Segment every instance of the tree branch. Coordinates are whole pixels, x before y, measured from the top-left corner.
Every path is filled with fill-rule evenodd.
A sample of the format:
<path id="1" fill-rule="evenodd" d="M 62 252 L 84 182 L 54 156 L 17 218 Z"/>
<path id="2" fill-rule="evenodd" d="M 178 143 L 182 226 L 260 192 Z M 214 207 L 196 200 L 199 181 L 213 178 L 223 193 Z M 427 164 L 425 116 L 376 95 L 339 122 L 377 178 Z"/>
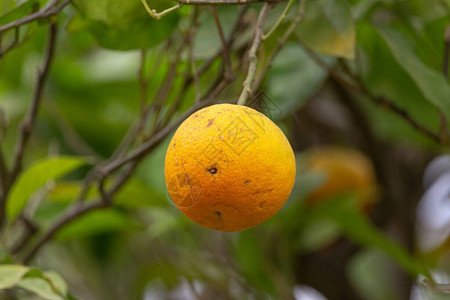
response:
<path id="1" fill-rule="evenodd" d="M 75 207 L 71 206 L 61 218 L 57 222 L 53 224 L 43 237 L 40 239 L 23 259 L 24 264 L 28 264 L 45 244 L 52 239 L 57 232 L 63 227 L 75 219 L 91 211 L 106 207 L 102 201 L 98 201 L 84 206 L 79 202 L 75 203 Z"/>
<path id="2" fill-rule="evenodd" d="M 159 20 L 165 15 L 182 7 L 183 5 L 183 3 L 178 3 L 178 4 L 163 11 L 159 13 L 157 13 L 155 9 L 151 9 L 148 5 L 146 1 L 147 0 L 141 0 L 141 1 L 149 15 L 154 18 L 154 19 Z"/>
<path id="3" fill-rule="evenodd" d="M 214 19 L 219 35 L 222 45 L 222 52 L 225 69 L 225 77 L 233 78 L 234 77 L 231 60 L 228 47 L 222 28 L 219 17 L 218 16 L 216 8 L 212 5 L 211 8 Z"/>
<path id="4" fill-rule="evenodd" d="M 275 58 L 299 24 L 300 24 L 304 17 L 305 5 L 306 0 L 300 0 L 299 9 L 295 18 L 279 40 L 275 48 L 272 52 L 267 59 L 266 63 L 264 65 L 264 69 L 256 79 L 254 85 L 255 89 L 258 89 L 265 75 L 272 65 Z M 268 37 L 271 31 L 265 35 Z M 286 8 L 288 9 L 289 4 Z M 263 38 L 264 40 L 264 35 Z"/>
<path id="5" fill-rule="evenodd" d="M 57 26 L 55 22 L 49 24 L 49 32 L 47 46 L 42 65 L 38 72 L 36 86 L 34 91 L 29 109 L 26 115 L 21 123 L 15 148 L 13 163 L 11 170 L 8 175 L 9 178 L 8 183 L 4 191 L 4 196 L 1 200 L 0 207 L 0 224 L 4 222 L 6 201 L 8 191 L 22 169 L 23 155 L 33 128 L 38 109 L 40 104 L 45 83 L 54 52 L 56 42 Z"/>
<path id="6" fill-rule="evenodd" d="M 0 33 L 13 28 L 18 27 L 36 20 L 45 19 L 58 14 L 60 11 L 70 3 L 70 0 L 66 0 L 59 6 L 57 6 L 60 0 L 54 0 L 47 6 L 40 10 L 21 19 L 19 19 L 1 26 L 0 27 Z"/>
<path id="7" fill-rule="evenodd" d="M 248 70 L 246 78 L 243 83 L 243 89 L 237 103 L 239 105 L 245 105 L 246 101 L 248 97 L 252 92 L 251 86 L 253 82 L 255 74 L 257 63 L 257 57 L 256 53 L 260 45 L 261 45 L 263 33 L 263 29 L 266 17 L 270 9 L 270 4 L 265 3 L 261 10 L 256 24 L 254 40 L 248 54 L 249 64 Z"/>
<path id="8" fill-rule="evenodd" d="M 174 0 L 176 1 L 183 4 L 190 5 L 243 5 L 253 3 L 257 3 L 261 2 L 268 3 L 275 3 L 284 2 L 287 0 Z"/>
<path id="9" fill-rule="evenodd" d="M 320 58 L 315 52 L 308 47 L 300 40 L 298 41 L 303 47 L 311 58 L 314 61 L 340 83 L 363 95 L 372 101 L 376 105 L 380 107 L 391 111 L 403 119 L 419 132 L 437 143 L 444 144 L 444 140 L 442 140 L 440 136 L 429 129 L 413 118 L 408 112 L 385 97 L 375 95 L 365 86 L 363 82 L 344 65 L 344 72 L 353 80 L 351 81 L 344 77 L 335 70 L 332 69 L 324 62 Z"/>

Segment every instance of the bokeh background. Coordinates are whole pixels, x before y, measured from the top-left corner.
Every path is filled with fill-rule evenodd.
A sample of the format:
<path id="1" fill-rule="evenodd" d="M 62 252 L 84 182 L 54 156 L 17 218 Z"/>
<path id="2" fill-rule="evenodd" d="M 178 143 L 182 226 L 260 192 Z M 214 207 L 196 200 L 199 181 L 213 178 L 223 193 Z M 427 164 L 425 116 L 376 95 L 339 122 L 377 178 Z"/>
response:
<path id="1" fill-rule="evenodd" d="M 279 50 L 277 42 L 296 16 L 299 4 L 295 1 L 283 24 L 265 41 L 259 54 L 257 74 L 262 81 L 246 104 L 261 111 L 278 124 L 290 141 L 297 157 L 297 177 L 293 191 L 284 208 L 274 217 L 258 227 L 241 232 L 225 233 L 202 228 L 185 218 L 171 202 L 164 181 L 164 155 L 173 131 L 151 149 L 136 168 L 131 177 L 114 196 L 112 206 L 82 215 L 59 230 L 28 264 L 42 270 L 56 272 L 66 282 L 70 296 L 77 299 L 360 299 L 376 300 L 397 299 L 450 299 L 450 164 L 449 149 L 450 85 L 447 77 L 450 36 L 450 2 L 445 0 L 367 0 L 306 0 L 303 20 Z M 76 200 L 83 181 L 95 165 L 112 157 L 130 127 L 142 119 L 146 107 L 151 107 L 134 141 L 127 150 L 131 151 L 174 120 L 216 86 L 215 75 L 224 73 L 226 60 L 217 54 L 223 48 L 212 11 L 208 6 L 187 6 L 156 21 L 150 18 L 139 1 L 93 0 L 74 0 L 57 15 L 58 29 L 56 48 L 29 143 L 25 150 L 23 175 L 28 174 L 28 182 L 18 189 L 29 190 L 24 213 L 36 228 L 22 252 L 14 253 L 13 248 L 29 230 L 27 222 L 20 218 L 3 226 L 1 241 L 1 263 L 21 265 L 25 253 Z M 0 129 L 1 147 L 8 165 L 12 162 L 21 121 L 30 105 L 48 36 L 49 19 L 45 18 L 2 33 L 1 50 L 12 47 L 0 57 Z M 242 6 L 217 6 L 216 11 L 225 36 L 236 35 L 228 50 L 235 79 L 211 102 L 236 102 L 247 70 L 246 52 L 250 46 L 261 3 Z M 50 4 L 42 0 L 15 1 L 0 0 L 0 26 L 21 18 Z M 4 299 L 62 299 L 51 291 L 19 284 L 1 292 Z M 63 157 L 83 159 L 83 163 L 54 178 L 46 178 L 47 161 Z M 275 23 L 286 4 L 281 2 L 268 15 L 266 29 Z M 209 59 L 212 65 L 185 88 L 185 74 L 195 74 Z M 100 197 L 93 184 L 87 193 L 87 203 Z M 170 6 L 169 1 L 149 1 L 149 5 L 158 9 Z M 262 66 L 269 65 L 268 56 L 277 51 L 266 72 Z M 11 276 L 0 272 L 0 283 Z M 189 47 L 182 48 L 187 35 Z"/>

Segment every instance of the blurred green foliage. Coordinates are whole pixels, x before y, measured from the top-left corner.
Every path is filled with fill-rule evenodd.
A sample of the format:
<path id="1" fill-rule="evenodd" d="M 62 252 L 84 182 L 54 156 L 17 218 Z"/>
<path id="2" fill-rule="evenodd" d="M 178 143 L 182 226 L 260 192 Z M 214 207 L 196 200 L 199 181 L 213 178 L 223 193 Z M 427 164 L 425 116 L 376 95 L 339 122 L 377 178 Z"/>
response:
<path id="1" fill-rule="evenodd" d="M 208 230 L 191 223 L 172 205 L 164 183 L 164 155 L 170 136 L 149 153 L 115 197 L 113 207 L 90 212 L 74 220 L 56 234 L 55 239 L 42 250 L 34 268 L 19 265 L 21 259 L 8 253 L 8 243 L 22 233 L 19 224 L 13 222 L 25 209 L 44 233 L 76 199 L 93 162 L 105 160 L 113 154 L 129 127 L 137 122 L 141 113 L 138 78 L 142 49 L 145 57 L 144 72 L 151 75 L 146 97 L 158 103 L 158 88 L 165 83 L 175 52 L 167 50 L 169 45 L 182 43 L 195 7 L 187 5 L 157 21 L 149 17 L 139 1 L 101 0 L 75 0 L 57 16 L 60 27 L 56 51 L 32 137 L 25 156 L 25 169 L 11 190 L 8 200 L 7 212 L 10 222 L 1 244 L 5 265 L 0 265 L 0 289 L 18 287 L 27 292 L 18 295 L 22 300 L 32 292 L 44 299 L 141 299 L 146 295 L 154 295 L 155 299 L 179 299 L 183 296 L 202 299 L 291 299 L 299 266 L 295 262 L 298 256 L 326 251 L 343 237 L 353 242 L 361 251 L 348 264 L 348 276 L 360 295 L 369 300 L 399 299 L 396 286 L 388 279 L 393 262 L 415 279 L 418 275 L 429 276 L 427 268 L 418 255 L 405 248 L 392 234 L 377 227 L 367 214 L 355 209 L 353 194 L 340 195 L 316 207 L 305 205 L 305 197 L 325 180 L 320 175 L 307 172 L 302 155 L 298 153 L 298 169 L 295 187 L 286 205 L 280 213 L 263 225 L 243 232 L 225 233 Z M 291 141 L 300 140 L 294 130 L 300 113 L 328 82 L 331 70 L 339 71 L 343 65 L 352 71 L 371 93 L 388 98 L 429 130 L 439 132 L 440 111 L 450 119 L 450 84 L 442 74 L 442 54 L 444 50 L 444 32 L 450 21 L 450 2 L 435 0 L 396 1 L 392 0 L 307 0 L 304 19 L 275 58 L 262 86 L 272 106 L 271 117 L 284 131 Z M 29 105 L 46 39 L 48 20 L 39 20 L 21 27 L 19 34 L 20 44 L 0 58 L 0 116 L 7 124 L 1 133 L 2 147 L 8 162 L 12 161 L 19 124 Z M 449 151 L 413 129 L 400 115 L 375 105 L 364 96 L 358 98 L 363 111 L 378 137 L 386 144 L 398 143 L 422 151 Z M 174 107 L 178 116 L 195 102 L 195 87 L 183 88 L 181 74 L 191 71 L 190 54 L 184 53 L 178 63 L 174 83 L 158 113 L 152 113 L 145 127 L 146 134 Z M 199 65 L 223 48 L 209 7 L 202 7 L 196 38 L 192 41 L 194 62 Z M 45 0 L 0 0 L 0 26 L 44 8 Z M 216 8 L 225 33 L 228 37 L 239 12 L 237 5 Z M 253 36 L 253 26 L 241 31 L 233 47 L 231 61 L 239 61 Z M 207 91 L 215 74 L 222 72 L 218 56 L 199 80 L 202 94 Z M 236 82 L 221 94 L 221 100 L 236 99 L 246 72 L 238 68 Z M 287 26 L 283 24 L 264 44 L 266 55 L 259 60 L 263 66 Z M 3 33 L 0 43 L 2 50 L 15 40 L 14 29 Z M 279 3 L 269 15 L 267 28 L 274 24 L 284 6 Z M 87 191 L 86 203 L 92 203 L 100 194 L 94 186 Z M 148 1 L 158 12 L 170 6 L 166 1 Z M 260 5 L 252 3 L 249 7 L 252 25 Z M 296 4 L 286 18 L 286 22 L 293 21 Z M 308 52 L 313 50 L 325 66 L 319 64 Z M 56 270 L 61 275 L 38 270 Z M 420 286 L 429 292 L 429 286 Z"/>

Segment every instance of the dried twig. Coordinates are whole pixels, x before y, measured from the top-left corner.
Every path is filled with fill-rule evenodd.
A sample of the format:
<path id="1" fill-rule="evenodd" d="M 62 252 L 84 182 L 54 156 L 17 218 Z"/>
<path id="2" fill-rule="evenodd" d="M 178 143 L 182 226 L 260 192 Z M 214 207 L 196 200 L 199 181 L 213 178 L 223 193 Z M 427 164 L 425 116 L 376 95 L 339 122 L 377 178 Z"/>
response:
<path id="1" fill-rule="evenodd" d="M 277 3 L 287 1 L 285 0 L 174 0 L 179 3 L 189 5 L 243 5 L 253 3 L 263 2 L 268 3 Z"/>
<path id="2" fill-rule="evenodd" d="M 255 90 L 259 87 L 265 75 L 272 65 L 275 58 L 278 54 L 289 38 L 300 23 L 304 17 L 305 6 L 306 0 L 300 0 L 299 9 L 295 18 L 279 40 L 275 48 L 272 52 L 267 59 L 262 72 L 258 76 L 255 80 Z M 269 35 L 270 31 L 268 34 Z"/>
<path id="3" fill-rule="evenodd" d="M 38 108 L 40 104 L 45 83 L 53 56 L 56 42 L 57 24 L 52 22 L 49 26 L 49 34 L 46 52 L 42 66 L 38 71 L 37 80 L 30 107 L 24 119 L 21 124 L 19 134 L 16 145 L 13 166 L 10 175 L 11 181 L 14 181 L 16 177 L 22 168 L 23 153 L 33 129 L 34 122 L 37 114 Z"/>
<path id="4" fill-rule="evenodd" d="M 159 13 L 154 9 L 151 9 L 148 5 L 146 1 L 147 0 L 141 0 L 141 1 L 149 15 L 157 20 L 160 20 L 163 16 L 180 8 L 183 6 L 183 3 L 178 3 L 178 4 L 163 11 Z"/>
<path id="5" fill-rule="evenodd" d="M 42 66 L 38 71 L 37 81 L 29 109 L 21 124 L 17 139 L 12 167 L 8 175 L 8 184 L 3 191 L 3 196 L 0 200 L 0 224 L 2 224 L 4 220 L 5 214 L 6 199 L 8 191 L 12 184 L 14 182 L 22 168 L 23 155 L 33 128 L 34 123 L 41 100 L 45 83 L 54 52 L 56 42 L 57 26 L 53 21 L 49 26 L 49 33 L 46 51 L 44 57 Z"/>
<path id="6" fill-rule="evenodd" d="M 99 201 L 84 205 L 80 202 L 76 202 L 75 206 L 70 207 L 62 217 L 52 225 L 49 229 L 44 235 L 32 248 L 24 258 L 23 263 L 28 264 L 45 244 L 54 237 L 55 234 L 63 227 L 68 224 L 75 219 L 89 212 L 100 208 L 104 208 L 104 204 L 102 201 Z"/>
<path id="7" fill-rule="evenodd" d="M 219 35 L 222 45 L 222 52 L 225 68 L 225 76 L 231 78 L 235 77 L 234 76 L 232 68 L 231 58 L 230 57 L 229 50 L 225 37 L 217 12 L 216 8 L 212 5 L 211 8 L 214 19 Z"/>
<path id="8" fill-rule="evenodd" d="M 248 54 L 249 65 L 247 75 L 244 81 L 243 85 L 243 89 L 237 103 L 239 105 L 245 105 L 246 101 L 248 97 L 252 92 L 252 88 L 251 86 L 253 82 L 255 74 L 257 63 L 257 57 L 256 52 L 257 52 L 262 41 L 263 29 L 265 22 L 266 17 L 270 9 L 270 4 L 265 3 L 259 15 L 256 26 L 255 31 L 254 39 L 251 47 Z"/>
<path id="9" fill-rule="evenodd" d="M 427 128 L 416 120 L 404 109 L 400 107 L 385 97 L 378 96 L 374 95 L 356 75 L 343 64 L 343 68 L 346 74 L 351 80 L 351 81 L 330 67 L 312 50 L 299 39 L 299 42 L 313 61 L 314 61 L 334 78 L 338 82 L 359 93 L 365 96 L 378 106 L 393 112 L 402 118 L 418 131 L 424 135 L 438 143 L 442 143 L 444 142 L 439 135 Z"/>
<path id="10" fill-rule="evenodd" d="M 273 26 L 267 33 L 263 35 L 262 39 L 264 40 L 270 37 L 273 32 L 277 29 L 285 18 L 286 18 L 287 14 L 292 6 L 294 4 L 295 0 L 289 0 L 289 1 L 282 13 L 276 22 Z"/>
<path id="11" fill-rule="evenodd" d="M 40 10 L 21 19 L 19 19 L 1 26 L 0 27 L 0 33 L 13 28 L 18 27 L 36 20 L 45 19 L 58 14 L 60 11 L 70 3 L 70 0 L 65 0 L 62 4 L 58 6 L 60 0 L 54 0 L 46 7 Z"/>

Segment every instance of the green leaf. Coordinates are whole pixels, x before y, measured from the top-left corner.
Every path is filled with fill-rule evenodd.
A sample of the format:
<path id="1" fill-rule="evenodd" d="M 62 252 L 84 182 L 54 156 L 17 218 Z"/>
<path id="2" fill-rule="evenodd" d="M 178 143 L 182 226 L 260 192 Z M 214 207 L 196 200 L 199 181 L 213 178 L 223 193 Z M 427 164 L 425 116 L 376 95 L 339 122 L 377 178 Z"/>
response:
<path id="1" fill-rule="evenodd" d="M 51 271 L 47 271 L 49 272 L 44 272 L 43 274 L 47 280 L 51 282 L 53 286 L 53 288 L 57 290 L 57 292 L 61 294 L 62 295 L 67 295 L 68 293 L 68 289 L 67 285 L 64 280 L 60 275 L 55 272 Z"/>
<path id="2" fill-rule="evenodd" d="M 39 6 L 39 2 L 36 0 L 28 0 L 0 17 L 0 25 L 3 25 L 13 21 L 21 18 L 31 13 L 32 12 L 37 10 Z"/>
<path id="3" fill-rule="evenodd" d="M 114 203 L 119 206 L 128 207 L 156 206 L 165 206 L 169 203 L 165 197 L 157 192 L 143 181 L 135 178 L 132 178 L 124 185 L 114 197 Z"/>
<path id="4" fill-rule="evenodd" d="M 65 298 L 55 291 L 50 283 L 45 279 L 37 277 L 28 277 L 23 279 L 16 285 L 19 287 L 34 293 L 41 297 L 45 299 L 52 300 L 61 300 Z"/>
<path id="5" fill-rule="evenodd" d="M 73 2 L 78 11 L 88 18 L 94 20 L 101 21 L 110 26 L 120 26 L 124 24 L 129 24 L 131 20 L 135 19 L 134 15 L 140 11 L 138 10 L 143 8 L 139 1 L 131 1 L 109 0 L 100 0 L 96 1 L 86 0 L 74 0 Z"/>
<path id="6" fill-rule="evenodd" d="M 58 178 L 86 163 L 84 159 L 80 157 L 61 156 L 59 157 L 53 157 L 45 159 L 34 164 L 28 169 L 22 173 L 13 186 L 7 201 L 7 214 L 10 219 L 13 220 L 18 216 L 25 206 L 32 195 L 41 187 L 46 184 L 48 180 Z"/>
<path id="7" fill-rule="evenodd" d="M 406 71 L 416 84 L 427 100 L 438 108 L 450 119 L 450 86 L 442 74 L 431 68 L 421 61 L 413 50 L 412 46 L 404 35 L 397 31 L 391 28 L 377 26 L 376 29 L 388 46 L 397 62 Z"/>
<path id="8" fill-rule="evenodd" d="M 255 233 L 257 231 L 253 230 L 247 230 L 239 233 L 239 237 L 235 252 L 235 256 L 244 273 L 254 285 L 257 288 L 273 294 L 277 293 L 272 279 L 267 271 L 265 260 L 258 243 L 258 239 Z"/>
<path id="9" fill-rule="evenodd" d="M 25 266 L 17 265 L 0 265 L 0 290 L 10 288 L 16 285 L 29 270 L 29 268 Z"/>
<path id="10" fill-rule="evenodd" d="M 297 36 L 307 45 L 313 49 L 318 51 L 324 54 L 341 57 L 348 59 L 353 60 L 355 55 L 355 28 L 354 23 L 349 5 L 345 0 L 320 0 L 316 1 L 308 1 L 306 4 L 305 18 L 296 31 Z"/>
<path id="11" fill-rule="evenodd" d="M 268 108 L 265 113 L 273 119 L 284 118 L 286 113 L 291 113 L 300 107 L 305 104 L 305 100 L 321 85 L 326 78 L 327 73 L 311 59 L 304 49 L 297 43 L 290 43 L 285 46 L 276 57 L 269 72 L 267 84 L 268 88 L 268 96 L 265 102 L 264 106 Z M 325 61 L 332 63 L 328 56 Z"/>
<path id="12" fill-rule="evenodd" d="M 103 22 L 86 19 L 79 15 L 75 15 L 71 20 L 67 28 L 69 32 L 81 30 L 87 30 L 96 40 L 102 47 L 115 50 L 127 50 L 151 48 L 161 43 L 167 39 L 176 27 L 179 15 L 171 14 L 158 21 L 147 15 L 135 20 L 126 27 L 110 27 Z"/>
<path id="13" fill-rule="evenodd" d="M 147 18 L 151 18 L 146 11 L 141 1 L 137 0 L 130 1 L 116 0 L 99 0 L 95 1 L 89 0 L 72 0 L 77 10 L 84 16 L 89 19 L 102 22 L 110 27 L 123 28 L 127 27 L 137 19 L 146 16 Z M 164 0 L 152 0 L 148 3 L 151 9 L 161 10 L 169 6 L 168 1 Z"/>
<path id="14" fill-rule="evenodd" d="M 401 246 L 387 237 L 381 232 L 360 212 L 352 204 L 355 200 L 353 196 L 347 196 L 329 200 L 332 200 L 324 203 L 317 209 L 316 213 L 335 222 L 346 236 L 358 244 L 368 247 L 373 247 L 381 250 L 389 256 L 401 266 L 406 271 L 414 277 L 420 274 L 427 275 L 427 270 L 417 259 L 412 256 Z"/>
<path id="15" fill-rule="evenodd" d="M 126 214 L 114 209 L 104 209 L 106 210 L 92 211 L 82 216 L 70 223 L 57 233 L 57 238 L 60 240 L 65 240 L 73 238 L 89 236 L 94 234 L 132 229 L 136 228 L 137 226 L 136 222 Z"/>
<path id="16" fill-rule="evenodd" d="M 66 29 L 70 32 L 84 30 L 90 32 L 102 47 L 117 50 L 125 50 L 150 48 L 159 44 L 166 40 L 177 26 L 179 16 L 177 12 L 171 13 L 165 16 L 160 20 L 156 20 L 149 16 L 141 2 L 136 0 L 134 1 L 109 0 L 94 1 L 86 0 L 75 0 L 75 4 L 81 15 L 77 14 L 72 18 Z M 152 1 L 151 7 L 156 9 L 167 6 L 167 1 Z"/>

